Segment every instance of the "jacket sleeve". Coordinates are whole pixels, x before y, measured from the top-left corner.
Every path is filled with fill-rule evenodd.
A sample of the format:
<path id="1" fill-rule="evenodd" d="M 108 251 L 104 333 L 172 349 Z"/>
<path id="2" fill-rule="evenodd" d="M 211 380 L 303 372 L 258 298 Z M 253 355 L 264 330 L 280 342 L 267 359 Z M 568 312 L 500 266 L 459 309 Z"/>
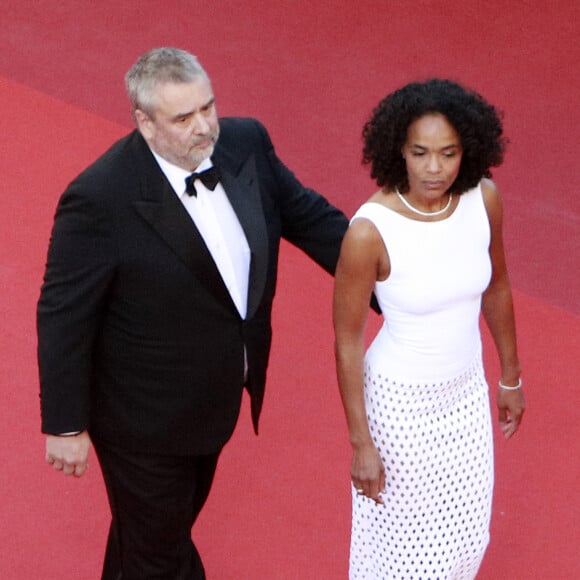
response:
<path id="1" fill-rule="evenodd" d="M 88 195 L 78 181 L 72 184 L 62 196 L 57 208 L 48 253 L 46 269 L 37 310 L 38 358 L 40 376 L 42 432 L 55 434 L 86 429 L 89 425 L 91 376 L 95 341 L 100 326 L 104 300 L 113 274 L 115 249 L 111 233 L 112 222 L 97 202 L 98 197 Z"/>

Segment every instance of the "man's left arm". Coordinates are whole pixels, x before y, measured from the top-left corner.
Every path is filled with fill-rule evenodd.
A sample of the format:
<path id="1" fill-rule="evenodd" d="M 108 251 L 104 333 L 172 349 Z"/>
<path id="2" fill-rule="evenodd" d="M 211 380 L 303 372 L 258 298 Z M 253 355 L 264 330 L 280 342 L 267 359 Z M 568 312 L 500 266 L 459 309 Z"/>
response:
<path id="1" fill-rule="evenodd" d="M 269 163 L 274 173 L 277 185 L 282 231 L 282 237 L 301 249 L 329 273 L 334 274 L 343 237 L 348 227 L 348 220 L 342 211 L 332 205 L 322 196 L 313 190 L 302 185 L 292 172 L 281 161 L 276 154 L 272 143 L 265 129 L 259 124 Z"/>

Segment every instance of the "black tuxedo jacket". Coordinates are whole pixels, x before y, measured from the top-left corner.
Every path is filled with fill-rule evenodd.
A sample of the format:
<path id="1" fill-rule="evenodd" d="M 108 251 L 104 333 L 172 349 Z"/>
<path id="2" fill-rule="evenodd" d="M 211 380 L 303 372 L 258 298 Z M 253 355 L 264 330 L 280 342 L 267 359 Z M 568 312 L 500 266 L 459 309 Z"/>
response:
<path id="1" fill-rule="evenodd" d="M 212 159 L 220 171 L 222 183 L 246 235 L 252 253 L 247 318 L 242 320 L 200 235 L 138 131 L 122 139 L 70 184 L 58 203 L 48 254 L 46 271 L 38 307 L 38 349 L 43 433 L 61 433 L 89 428 L 91 435 L 111 444 L 138 451 L 175 454 L 204 454 L 219 450 L 230 437 L 238 417 L 244 381 L 244 345 L 248 356 L 247 388 L 251 396 L 253 421 L 256 429 L 262 403 L 271 338 L 271 308 L 275 291 L 280 238 L 284 238 L 302 249 L 328 272 L 333 273 L 347 221 L 343 214 L 312 190 L 306 189 L 278 159 L 265 129 L 256 120 L 228 118 L 220 120 L 221 133 Z"/>

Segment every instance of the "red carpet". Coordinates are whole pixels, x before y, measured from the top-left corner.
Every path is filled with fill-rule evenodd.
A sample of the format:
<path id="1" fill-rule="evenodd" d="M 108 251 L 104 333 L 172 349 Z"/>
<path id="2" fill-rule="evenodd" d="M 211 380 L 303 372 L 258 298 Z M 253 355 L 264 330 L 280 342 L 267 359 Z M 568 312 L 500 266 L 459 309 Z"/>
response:
<path id="1" fill-rule="evenodd" d="M 5 7 L 0 25 L 0 99 L 3 105 L 1 152 L 3 191 L 0 206 L 4 220 L 0 233 L 0 314 L 2 318 L 0 379 L 3 470 L 1 474 L 0 578 L 10 580 L 94 580 L 99 574 L 109 514 L 96 461 L 82 480 L 68 480 L 45 467 L 39 426 L 34 315 L 54 206 L 65 184 L 130 126 L 121 77 L 139 54 L 153 45 L 172 44 L 196 51 L 214 79 L 220 114 L 258 115 L 270 129 L 279 152 L 300 177 L 351 213 L 374 189 L 359 161 L 361 125 L 372 107 L 388 91 L 409 80 L 432 75 L 451 76 L 474 87 L 505 111 L 505 126 L 511 142 L 505 165 L 494 175 L 506 197 L 506 234 L 519 326 L 520 347 L 529 407 L 522 430 L 512 442 L 496 441 L 496 487 L 491 543 L 479 579 L 554 580 L 580 577 L 578 496 L 580 423 L 577 409 L 580 341 L 580 204 L 576 186 L 580 179 L 576 150 L 580 141 L 578 28 L 580 5 L 574 0 L 556 0 L 546 7 L 524 0 L 486 3 L 404 2 L 314 3 L 213 2 L 207 9 L 183 0 L 160 3 L 23 0 Z M 346 579 L 350 517 L 348 444 L 333 371 L 330 301 L 332 282 L 290 246 L 284 246 L 275 314 L 275 339 L 261 436 L 252 436 L 247 407 L 218 471 L 216 487 L 194 533 L 205 558 L 210 580 Z M 486 334 L 487 367 L 490 384 L 497 380 L 497 365 Z"/>

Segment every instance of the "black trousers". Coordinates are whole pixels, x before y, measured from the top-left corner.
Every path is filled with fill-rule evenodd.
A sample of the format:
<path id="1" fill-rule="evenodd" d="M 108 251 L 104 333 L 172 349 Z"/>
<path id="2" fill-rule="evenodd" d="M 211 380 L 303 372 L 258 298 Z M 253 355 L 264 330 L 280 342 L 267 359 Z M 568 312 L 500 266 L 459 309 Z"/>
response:
<path id="1" fill-rule="evenodd" d="M 93 441 L 100 463 L 107 491 L 112 517 L 101 580 L 205 580 L 205 574 L 201 558 L 191 538 L 191 529 L 209 494 L 217 465 L 219 452 L 208 456 L 167 456 L 132 453 L 97 441 Z"/>

